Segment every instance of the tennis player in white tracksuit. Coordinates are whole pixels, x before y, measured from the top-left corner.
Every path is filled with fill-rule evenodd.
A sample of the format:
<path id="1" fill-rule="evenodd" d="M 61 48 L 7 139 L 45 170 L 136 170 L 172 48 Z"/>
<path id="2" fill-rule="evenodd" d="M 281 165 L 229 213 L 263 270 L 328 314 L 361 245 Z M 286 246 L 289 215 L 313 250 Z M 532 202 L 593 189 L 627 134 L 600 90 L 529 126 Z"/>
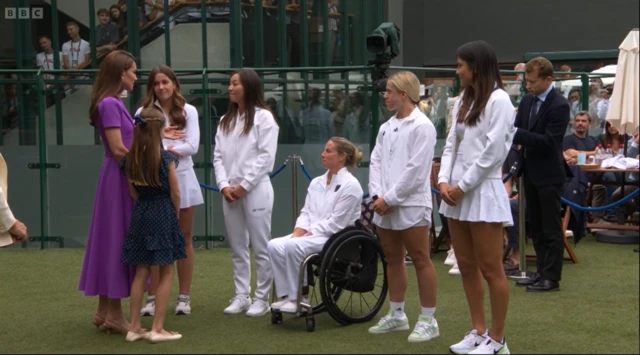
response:
<path id="1" fill-rule="evenodd" d="M 346 139 L 338 137 L 334 137 L 329 140 L 322 154 L 322 166 L 328 169 L 324 175 L 314 178 L 311 182 L 308 189 L 305 203 L 297 220 L 293 233 L 284 237 L 272 239 L 268 245 L 269 254 L 273 270 L 276 296 L 282 299 L 272 304 L 271 308 L 286 312 L 296 312 L 297 308 L 298 286 L 298 275 L 300 266 L 306 256 L 321 251 L 328 238 L 349 226 L 354 226 L 356 221 L 360 218 L 363 190 L 359 182 L 348 170 L 356 165 L 362 155 L 354 145 Z"/>
<path id="2" fill-rule="evenodd" d="M 248 132 L 244 135 L 246 113 L 241 114 L 226 134 L 219 126 L 216 134 L 213 161 L 217 186 L 224 195 L 226 187 L 232 189 L 236 186 L 241 186 L 247 194 L 231 202 L 223 198 L 223 211 L 228 241 L 232 251 L 235 291 L 236 295 L 231 301 L 231 305 L 225 309 L 224 314 L 236 314 L 248 309 L 247 316 L 261 316 L 269 311 L 268 299 L 272 281 L 272 272 L 267 249 L 267 245 L 271 237 L 271 221 L 274 198 L 274 193 L 269 174 L 273 169 L 276 153 L 279 128 L 271 112 L 263 108 L 255 107 L 254 124 Z M 253 304 L 250 298 L 250 283 L 251 277 L 249 243 L 251 243 L 257 268 L 257 284 Z M 226 117 L 221 118 L 221 126 Z"/>

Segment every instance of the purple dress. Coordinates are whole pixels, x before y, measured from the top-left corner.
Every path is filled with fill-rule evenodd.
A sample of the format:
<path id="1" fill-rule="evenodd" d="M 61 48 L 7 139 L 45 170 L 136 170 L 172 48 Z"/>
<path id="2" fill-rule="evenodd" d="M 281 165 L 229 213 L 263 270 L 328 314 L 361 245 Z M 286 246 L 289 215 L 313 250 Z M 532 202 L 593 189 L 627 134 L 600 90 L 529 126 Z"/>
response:
<path id="1" fill-rule="evenodd" d="M 85 296 L 101 295 L 113 299 L 127 298 L 130 294 L 130 288 L 135 275 L 135 266 L 123 265 L 120 261 L 123 243 L 128 230 L 134 204 L 130 194 L 127 181 L 117 161 L 111 153 L 105 133 L 105 128 L 116 127 L 120 128 L 122 140 L 125 147 L 129 148 L 132 142 L 134 125 L 131 117 L 119 98 L 108 97 L 101 100 L 97 105 L 98 113 L 95 125 L 101 136 L 105 151 L 105 157 L 98 181 L 94 206 L 79 285 L 79 290 L 84 292 Z"/>

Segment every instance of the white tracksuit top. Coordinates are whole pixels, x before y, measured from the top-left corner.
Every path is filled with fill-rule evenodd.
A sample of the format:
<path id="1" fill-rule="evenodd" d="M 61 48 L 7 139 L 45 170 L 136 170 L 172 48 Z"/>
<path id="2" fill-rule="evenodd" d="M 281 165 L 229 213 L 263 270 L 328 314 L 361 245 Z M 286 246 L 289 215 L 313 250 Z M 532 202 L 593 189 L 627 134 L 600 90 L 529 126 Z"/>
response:
<path id="1" fill-rule="evenodd" d="M 397 120 L 395 115 L 380 127 L 375 146 L 371 154 L 369 172 L 369 192 L 371 196 L 377 195 L 384 198 L 388 206 L 425 207 L 431 208 L 432 202 L 430 187 L 430 178 L 432 161 L 434 154 L 437 133 L 433 124 L 416 106 L 411 114 L 401 120 Z"/>
<path id="2" fill-rule="evenodd" d="M 311 232 L 312 236 L 323 236 L 327 238 L 349 226 L 354 226 L 356 221 L 360 218 L 363 190 L 358 180 L 344 167 L 331 180 L 330 186 L 326 186 L 327 173 L 312 180 L 307 191 L 305 202 L 295 226 Z"/>
<path id="3" fill-rule="evenodd" d="M 248 134 L 242 135 L 245 119 L 245 114 L 238 117 L 235 126 L 225 135 L 219 125 L 215 138 L 215 145 L 213 157 L 213 162 L 217 186 L 221 190 L 231 185 L 239 184 L 248 192 L 261 182 L 269 180 L 269 173 L 273 170 L 277 148 L 279 127 L 270 111 L 256 107 L 253 126 Z M 226 118 L 222 116 L 221 123 Z"/>

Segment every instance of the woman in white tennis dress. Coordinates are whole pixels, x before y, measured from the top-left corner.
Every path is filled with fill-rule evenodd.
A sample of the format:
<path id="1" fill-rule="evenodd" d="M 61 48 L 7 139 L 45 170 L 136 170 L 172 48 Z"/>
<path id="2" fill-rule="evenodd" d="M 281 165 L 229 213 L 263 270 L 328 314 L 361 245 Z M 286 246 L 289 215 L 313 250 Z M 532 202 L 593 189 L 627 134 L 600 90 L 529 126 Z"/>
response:
<path id="1" fill-rule="evenodd" d="M 504 90 L 495 53 L 488 43 L 480 40 L 462 45 L 457 52 L 457 71 L 463 90 L 454 107 L 452 125 L 443 151 L 438 179 L 440 193 L 445 203 L 440 205 L 440 211 L 447 219 L 456 259 L 461 275 L 471 317 L 471 329 L 460 342 L 451 346 L 450 350 L 457 354 L 509 354 L 503 333 L 509 298 L 509 289 L 502 263 L 503 241 L 503 227 L 513 225 L 508 195 L 502 181 L 502 166 L 511 146 L 514 132 L 515 109 L 512 104 L 508 93 Z M 491 297 L 491 329 L 486 328 L 484 310 L 484 281 L 488 284 Z"/>

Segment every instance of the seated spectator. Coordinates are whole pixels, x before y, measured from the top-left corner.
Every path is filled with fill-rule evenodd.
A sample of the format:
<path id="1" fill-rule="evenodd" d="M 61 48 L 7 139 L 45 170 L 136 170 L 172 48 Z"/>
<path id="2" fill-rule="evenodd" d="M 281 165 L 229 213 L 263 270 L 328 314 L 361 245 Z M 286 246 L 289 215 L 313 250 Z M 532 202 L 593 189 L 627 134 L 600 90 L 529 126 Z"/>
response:
<path id="1" fill-rule="evenodd" d="M 579 111 L 574 118 L 574 133 L 564 137 L 563 144 L 563 155 L 573 174 L 573 179 L 565 186 L 563 196 L 567 200 L 581 206 L 585 205 L 585 198 L 587 189 L 589 184 L 588 173 L 582 172 L 577 165 L 577 157 L 578 153 L 585 153 L 587 156 L 595 154 L 596 147 L 600 143 L 598 139 L 587 134 L 592 122 L 592 118 L 589 112 L 585 111 Z M 574 242 L 578 242 L 585 234 L 587 217 L 585 212 L 572 209 L 572 217 L 569 223 L 569 227 L 573 232 L 574 238 Z"/>
<path id="2" fill-rule="evenodd" d="M 99 20 L 99 24 L 96 28 L 95 35 L 97 56 L 100 57 L 117 48 L 117 43 L 119 39 L 118 27 L 115 23 L 111 22 L 111 17 L 109 12 L 106 8 L 102 8 L 97 11 L 97 13 Z"/>
<path id="3" fill-rule="evenodd" d="M 639 178 L 638 173 L 628 173 L 626 180 L 630 184 L 625 184 L 624 189 L 624 193 L 621 185 L 612 193 L 611 200 L 612 203 L 619 200 L 635 191 L 638 187 Z M 625 156 L 638 159 L 639 147 L 639 135 L 637 134 L 628 141 L 627 152 Z M 623 205 L 624 207 L 625 216 L 634 216 L 639 209 L 639 202 L 637 196 L 628 201 Z M 637 221 L 637 218 L 633 218 Z"/>

